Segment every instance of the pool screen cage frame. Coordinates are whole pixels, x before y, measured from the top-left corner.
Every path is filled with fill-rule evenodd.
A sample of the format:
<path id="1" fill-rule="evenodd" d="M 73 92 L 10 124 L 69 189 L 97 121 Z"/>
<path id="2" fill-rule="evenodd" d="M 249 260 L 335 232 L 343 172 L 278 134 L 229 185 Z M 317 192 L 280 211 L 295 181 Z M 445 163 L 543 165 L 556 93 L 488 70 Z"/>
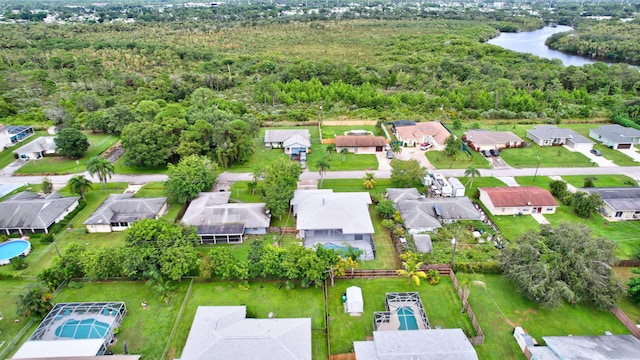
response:
<path id="1" fill-rule="evenodd" d="M 119 326 L 123 318 L 127 312 L 126 306 L 124 302 L 76 302 L 74 303 L 60 303 L 56 304 L 43 320 L 38 327 L 30 337 L 28 341 L 48 340 L 43 337 L 51 330 L 52 326 L 56 326 L 65 319 L 71 317 L 75 314 L 82 316 L 93 315 L 114 316 L 109 326 L 109 330 L 104 337 L 104 349 L 110 343 L 114 336 L 113 330 Z"/>
<path id="2" fill-rule="evenodd" d="M 374 312 L 374 330 L 377 331 L 380 325 L 390 322 L 391 318 L 397 316 L 397 310 L 401 308 L 408 307 L 412 308 L 417 307 L 418 309 L 418 314 L 413 315 L 420 318 L 416 319 L 424 324 L 425 329 L 430 329 L 430 324 L 418 292 L 393 292 L 391 293 L 386 293 L 386 297 L 385 306 L 388 311 L 380 312 Z"/>

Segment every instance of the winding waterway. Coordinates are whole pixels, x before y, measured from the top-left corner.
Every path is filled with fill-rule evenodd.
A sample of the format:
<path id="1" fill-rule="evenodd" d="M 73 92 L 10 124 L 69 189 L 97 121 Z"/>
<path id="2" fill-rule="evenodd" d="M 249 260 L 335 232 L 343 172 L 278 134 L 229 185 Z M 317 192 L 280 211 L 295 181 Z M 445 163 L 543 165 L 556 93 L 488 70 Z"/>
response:
<path id="1" fill-rule="evenodd" d="M 487 43 L 502 47 L 509 50 L 524 53 L 529 53 L 543 58 L 552 59 L 558 59 L 562 61 L 563 65 L 568 66 L 572 65 L 579 66 L 586 64 L 591 64 L 597 62 L 589 58 L 565 53 L 548 48 L 545 44 L 546 39 L 555 33 L 562 32 L 571 31 L 572 27 L 559 25 L 554 27 L 549 26 L 530 32 L 508 33 L 502 33 L 497 37 L 490 40 Z M 607 64 L 612 64 L 608 62 L 602 61 Z M 640 70 L 640 67 L 634 66 L 635 67 Z"/>

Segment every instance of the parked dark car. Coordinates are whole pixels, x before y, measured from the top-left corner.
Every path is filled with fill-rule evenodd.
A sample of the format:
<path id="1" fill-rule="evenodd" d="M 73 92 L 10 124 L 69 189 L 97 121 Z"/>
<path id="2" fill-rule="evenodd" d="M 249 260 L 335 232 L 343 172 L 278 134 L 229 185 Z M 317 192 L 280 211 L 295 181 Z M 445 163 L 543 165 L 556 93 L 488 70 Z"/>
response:
<path id="1" fill-rule="evenodd" d="M 590 151 L 593 155 L 597 156 L 601 156 L 601 152 L 599 150 L 595 149 L 591 149 Z"/>
<path id="2" fill-rule="evenodd" d="M 489 151 L 492 156 L 497 156 L 495 157 L 499 156 L 499 150 L 497 149 L 490 149 Z"/>
<path id="3" fill-rule="evenodd" d="M 491 155 L 489 151 L 487 150 L 481 150 L 481 154 L 486 157 L 490 157 Z"/>

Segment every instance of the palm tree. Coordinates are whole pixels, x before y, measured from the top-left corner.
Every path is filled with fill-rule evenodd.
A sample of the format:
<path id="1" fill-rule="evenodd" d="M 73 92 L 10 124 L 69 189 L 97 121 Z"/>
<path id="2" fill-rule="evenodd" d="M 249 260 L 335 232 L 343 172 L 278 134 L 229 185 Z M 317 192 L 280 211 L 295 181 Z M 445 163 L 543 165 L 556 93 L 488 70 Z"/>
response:
<path id="1" fill-rule="evenodd" d="M 402 147 L 400 142 L 396 141 L 391 143 L 391 147 L 392 151 L 396 157 L 397 159 L 398 155 L 402 152 Z"/>
<path id="2" fill-rule="evenodd" d="M 316 164 L 318 168 L 318 171 L 321 177 L 320 185 L 321 189 L 322 187 L 324 176 L 327 170 L 330 169 L 330 165 L 328 161 L 324 158 L 323 158 L 319 160 Z"/>
<path id="3" fill-rule="evenodd" d="M 325 151 L 329 154 L 329 159 L 333 158 L 332 157 L 332 154 L 337 152 L 336 145 L 334 144 L 328 144 L 326 147 Z"/>
<path id="4" fill-rule="evenodd" d="M 346 148 L 342 148 L 340 152 L 340 153 L 342 156 L 342 160 L 343 162 L 346 161 L 346 157 L 348 153 L 349 155 L 349 150 Z"/>
<path id="5" fill-rule="evenodd" d="M 472 187 L 474 179 L 477 177 L 481 177 L 481 174 L 479 170 L 472 164 L 467 167 L 465 171 L 464 176 L 470 178 L 467 182 L 468 185 L 469 183 L 471 188 Z"/>
<path id="6" fill-rule="evenodd" d="M 483 281 L 477 280 L 467 280 L 461 282 L 460 287 L 463 288 L 462 303 L 462 308 L 461 312 L 464 312 L 465 308 L 464 309 L 464 304 L 467 300 L 470 294 L 471 288 L 472 285 L 481 287 L 486 290 L 486 285 Z"/>
<path id="7" fill-rule="evenodd" d="M 82 175 L 78 175 L 73 177 L 69 180 L 67 184 L 71 191 L 74 193 L 81 195 L 83 200 L 85 199 L 85 192 L 92 188 L 92 182 L 88 179 Z"/>
<path id="8" fill-rule="evenodd" d="M 420 270 L 423 265 L 423 262 L 416 262 L 410 260 L 402 263 L 403 269 L 396 270 L 398 275 L 403 276 L 408 278 L 409 285 L 413 281 L 419 287 L 421 278 L 426 279 L 427 275 L 425 271 Z"/>
<path id="9" fill-rule="evenodd" d="M 90 159 L 87 163 L 87 169 L 91 176 L 97 175 L 99 179 L 100 183 L 106 184 L 108 179 L 110 179 L 114 172 L 114 166 L 106 159 L 102 157 L 97 156 Z"/>
<path id="10" fill-rule="evenodd" d="M 365 188 L 365 189 L 370 190 L 375 186 L 376 182 L 375 178 L 375 174 L 371 172 L 366 172 L 365 175 L 363 184 Z"/>

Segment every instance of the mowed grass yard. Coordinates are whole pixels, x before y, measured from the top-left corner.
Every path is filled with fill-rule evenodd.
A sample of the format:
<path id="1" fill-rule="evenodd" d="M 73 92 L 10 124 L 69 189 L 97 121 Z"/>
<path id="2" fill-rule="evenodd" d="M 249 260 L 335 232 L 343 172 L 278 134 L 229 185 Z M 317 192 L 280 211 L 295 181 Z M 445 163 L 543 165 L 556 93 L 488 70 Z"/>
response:
<path id="1" fill-rule="evenodd" d="M 372 135 L 377 136 L 376 129 L 375 125 L 352 125 L 348 126 L 321 126 L 322 136 L 323 139 L 332 139 L 337 135 L 341 136 L 348 132 L 352 130 L 363 130 L 368 131 L 367 135 Z"/>
<path id="2" fill-rule="evenodd" d="M 415 291 L 419 293 L 427 316 L 432 327 L 439 325 L 443 328 L 460 328 L 474 337 L 475 333 L 468 317 L 460 312 L 461 303 L 449 278 L 445 276 L 441 276 L 439 285 L 430 285 L 425 282 L 418 286 L 408 283 L 406 278 L 388 278 L 341 280 L 336 280 L 335 287 L 328 287 L 328 296 L 329 322 L 331 346 L 331 354 L 336 354 L 352 352 L 353 348 L 353 341 L 365 341 L 367 337 L 373 335 L 373 313 L 379 311 L 385 311 L 385 293 L 390 292 L 400 292 Z M 341 296 L 349 286 L 356 286 L 361 287 L 364 301 L 364 311 L 361 317 L 353 317 L 344 312 Z"/>
<path id="3" fill-rule="evenodd" d="M 211 282 L 203 283 L 197 282 L 193 286 L 182 315 L 178 321 L 176 333 L 170 343 L 170 353 L 179 358 L 185 344 L 198 306 L 232 306 L 245 305 L 247 309 L 247 317 L 265 319 L 271 311 L 278 318 L 311 318 L 312 324 L 312 347 L 313 359 L 328 359 L 327 347 L 324 298 L 323 300 L 322 289 L 313 287 L 305 289 L 300 287 L 290 290 L 286 290 L 282 282 L 252 282 L 247 290 L 241 290 L 236 282 Z M 146 358 L 160 358 L 144 356 Z"/>
<path id="4" fill-rule="evenodd" d="M 84 172 L 86 169 L 86 164 L 91 158 L 100 154 L 117 142 L 118 137 L 114 135 L 104 134 L 96 134 L 89 132 L 85 132 L 90 143 L 91 144 L 84 155 L 78 159 L 71 159 L 60 156 L 47 156 L 41 159 L 29 162 L 16 171 L 17 174 L 50 174 L 54 175 L 59 174 Z"/>
<path id="5" fill-rule="evenodd" d="M 453 157 L 448 155 L 442 151 L 426 151 L 425 154 L 430 163 L 437 169 L 465 169 L 472 165 L 478 169 L 487 169 L 491 167 L 490 163 L 479 152 L 471 151 L 471 155 L 462 151 Z"/>
<path id="6" fill-rule="evenodd" d="M 27 321 L 18 315 L 16 301 L 19 294 L 32 282 L 24 280 L 0 280 L 0 287 L 2 290 L 2 294 L 0 297 L 0 308 L 3 319 L 0 323 L 0 343 L 6 342 L 4 346 L 0 346 L 0 354 L 6 350 L 5 346 L 16 337 L 21 330 L 27 325 Z M 14 321 L 20 319 L 19 323 Z"/>
<path id="7" fill-rule="evenodd" d="M 563 305 L 559 308 L 554 310 L 543 309 L 536 304 L 525 299 L 519 294 L 515 286 L 500 275 L 465 274 L 457 273 L 458 279 L 463 283 L 470 280 L 476 280 L 484 282 L 486 286 L 486 290 L 479 286 L 472 286 L 470 293 L 469 301 L 482 329 L 485 334 L 485 344 L 475 347 L 479 358 L 485 360 L 522 359 L 524 358 L 512 335 L 514 327 L 520 326 L 541 344 L 545 344 L 541 336 L 594 335 L 603 335 L 605 331 L 610 331 L 614 334 L 629 334 L 628 330 L 610 312 L 598 310 L 588 305 Z"/>

